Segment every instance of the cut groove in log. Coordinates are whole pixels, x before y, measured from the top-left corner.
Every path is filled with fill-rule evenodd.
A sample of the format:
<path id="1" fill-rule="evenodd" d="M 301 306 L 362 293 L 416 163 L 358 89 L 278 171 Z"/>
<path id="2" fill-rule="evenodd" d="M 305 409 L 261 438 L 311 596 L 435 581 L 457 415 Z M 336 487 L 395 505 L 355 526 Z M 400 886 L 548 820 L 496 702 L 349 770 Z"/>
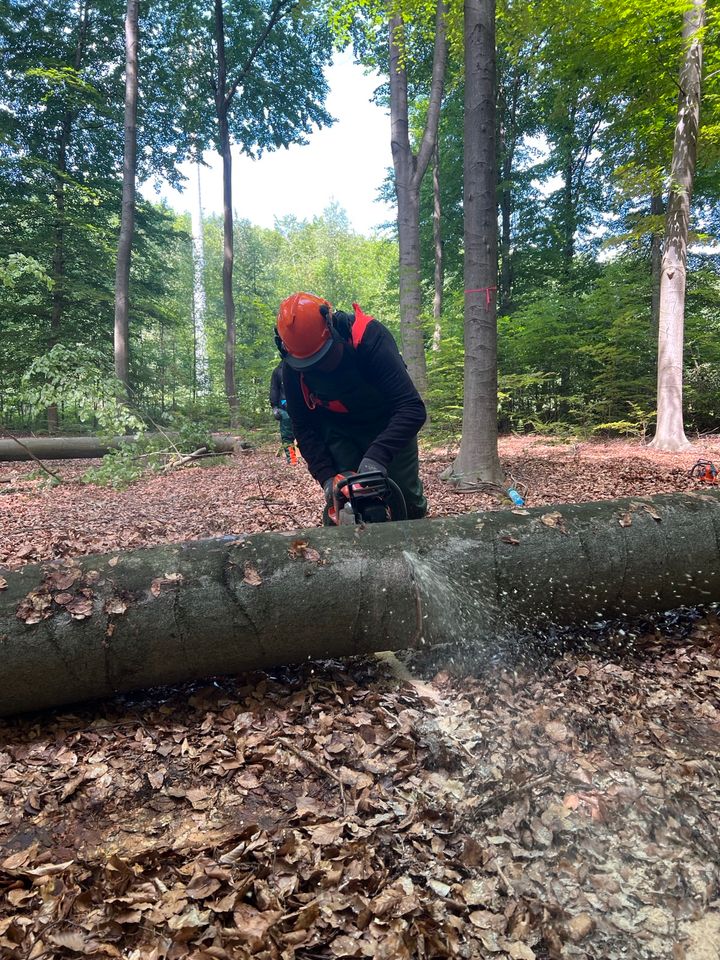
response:
<path id="1" fill-rule="evenodd" d="M 310 658 L 339 657 L 453 641 L 465 648 L 474 643 L 493 643 L 493 637 L 555 623 L 562 625 L 720 601 L 720 492 L 706 492 L 466 515 L 447 519 L 303 531 L 299 534 L 272 533 L 209 540 L 85 558 L 68 565 L 32 565 L 17 571 L 0 571 L 8 586 L 0 595 L 0 715 L 79 701 L 150 686 L 280 665 Z"/>
<path id="2" fill-rule="evenodd" d="M 134 437 L 118 437 L 106 442 L 94 436 L 78 436 L 76 437 L 22 437 L 22 446 L 12 439 L 0 439 L 0 462 L 28 460 L 39 458 L 44 460 L 81 459 L 101 457 L 125 443 L 132 442 Z M 231 453 L 250 447 L 247 442 L 233 435 L 221 434 L 212 434 L 213 452 Z M 173 438 L 171 433 L 166 435 Z"/>

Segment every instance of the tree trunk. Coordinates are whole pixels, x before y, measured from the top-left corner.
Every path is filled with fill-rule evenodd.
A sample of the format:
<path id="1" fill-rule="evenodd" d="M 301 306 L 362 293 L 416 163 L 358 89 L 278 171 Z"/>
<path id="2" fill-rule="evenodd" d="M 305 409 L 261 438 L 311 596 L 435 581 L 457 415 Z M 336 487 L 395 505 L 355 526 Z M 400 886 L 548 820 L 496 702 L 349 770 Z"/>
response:
<path id="1" fill-rule="evenodd" d="M 506 96 L 498 97 L 502 112 L 498 126 L 500 138 L 499 149 L 501 164 L 500 210 L 501 218 L 500 261 L 500 271 L 498 297 L 498 311 L 503 314 L 509 313 L 511 309 L 513 275 L 511 233 L 511 218 L 512 214 L 514 159 L 519 137 L 517 126 L 517 118 L 521 87 L 526 77 L 515 66 L 509 103 Z"/>
<path id="2" fill-rule="evenodd" d="M 126 66 L 125 87 L 124 146 L 123 175 L 121 221 L 116 270 L 115 287 L 114 352 L 116 378 L 122 385 L 125 400 L 129 395 L 129 285 L 135 213 L 137 132 L 138 68 L 138 34 L 139 0 L 127 0 L 125 31 Z"/>
<path id="3" fill-rule="evenodd" d="M 520 515 L 505 511 L 430 521 L 373 525 L 358 536 L 356 528 L 314 529 L 298 535 L 274 533 L 203 541 L 82 559 L 70 565 L 29 566 L 18 572 L 2 571 L 7 583 L 0 604 L 4 683 L 0 686 L 0 715 L 37 709 L 154 685 L 328 657 L 342 657 L 440 643 L 485 645 L 528 634 L 534 629 L 720 601 L 720 495 L 716 492 L 560 506 L 560 525 L 544 524 L 545 506 Z"/>
<path id="4" fill-rule="evenodd" d="M 651 238 L 651 335 L 657 341 L 659 330 L 659 316 L 663 239 L 662 230 L 653 227 Z M 665 212 L 662 192 L 654 192 L 651 197 L 650 210 L 651 216 L 659 219 Z"/>
<path id="5" fill-rule="evenodd" d="M 199 159 L 196 163 L 197 207 L 193 206 L 192 216 L 193 290 L 192 308 L 193 328 L 193 401 L 198 393 L 205 395 L 211 391 L 206 331 L 206 314 L 204 228 L 200 173 L 201 165 Z"/>
<path id="6" fill-rule="evenodd" d="M 62 330 L 62 320 L 65 303 L 65 191 L 67 172 L 67 155 L 72 133 L 72 126 L 75 114 L 70 109 L 66 109 L 63 114 L 57 154 L 57 163 L 53 193 L 55 204 L 55 219 L 53 231 L 52 286 L 52 300 L 50 324 L 49 349 L 61 342 Z M 89 20 L 89 3 L 85 2 L 82 7 L 74 58 L 74 71 L 79 72 L 82 63 Z M 59 419 L 57 406 L 52 404 L 47 408 L 48 429 L 50 433 L 55 433 L 59 428 Z"/>
<path id="7" fill-rule="evenodd" d="M 426 120 L 419 151 L 415 156 L 410 145 L 407 78 L 401 51 L 403 20 L 398 14 L 389 22 L 389 52 L 391 139 L 398 209 L 400 313 L 402 352 L 409 372 L 420 394 L 425 396 L 427 392 L 427 374 L 421 312 L 419 217 L 420 187 L 436 143 L 447 56 L 446 5 L 440 0 L 437 7 L 432 79 Z"/>
<path id="8" fill-rule="evenodd" d="M 433 332 L 432 349 L 438 351 L 440 346 L 442 331 L 441 327 L 444 285 L 444 256 L 442 232 L 442 212 L 440 187 L 439 150 L 438 140 L 436 140 L 432 162 L 433 190 L 433 235 L 434 257 L 434 287 L 433 310 L 434 328 Z"/>
<path id="9" fill-rule="evenodd" d="M 37 457 L 42 460 L 99 458 L 124 443 L 133 443 L 133 437 L 120 437 L 107 441 L 90 436 L 78 437 L 21 437 L 23 444 Z M 0 439 L 0 462 L 32 460 L 28 452 L 12 439 Z M 218 433 L 212 435 L 213 451 L 231 453 L 239 447 L 247 447 L 248 443 L 230 435 Z M 168 438 L 167 447 L 171 447 L 175 435 L 170 433 L 164 435 Z M 160 436 L 155 434 L 150 435 L 146 434 L 145 438 Z"/>
<path id="10" fill-rule="evenodd" d="M 497 332 L 496 309 L 497 271 L 497 226 L 495 120 L 495 0 L 465 0 L 465 15 L 464 212 L 465 353 L 464 368 L 464 400 L 462 438 L 459 452 L 448 477 L 461 488 L 472 488 L 481 483 L 501 484 L 504 480 L 497 449 Z"/>
<path id="11" fill-rule="evenodd" d="M 705 17 L 705 0 L 692 0 L 692 5 L 684 14 L 683 37 L 686 47 L 680 75 L 680 90 L 677 123 L 675 132 L 661 274 L 659 317 L 657 389 L 657 428 L 651 447 L 666 451 L 678 451 L 690 446 L 684 432 L 683 413 L 683 354 L 687 251 L 690 215 L 690 203 L 694 179 L 700 106 L 703 50 L 701 35 Z"/>
<path id="12" fill-rule="evenodd" d="M 215 95 L 217 117 L 219 128 L 219 146 L 223 167 L 223 296 L 225 320 L 225 346 L 224 375 L 225 391 L 230 413 L 231 429 L 237 425 L 239 409 L 236 382 L 236 313 L 233 290 L 234 247 L 232 196 L 232 167 L 231 146 L 228 122 L 229 102 L 227 88 L 227 71 L 225 47 L 223 0 L 215 0 L 215 33 L 217 64 L 217 79 Z"/>

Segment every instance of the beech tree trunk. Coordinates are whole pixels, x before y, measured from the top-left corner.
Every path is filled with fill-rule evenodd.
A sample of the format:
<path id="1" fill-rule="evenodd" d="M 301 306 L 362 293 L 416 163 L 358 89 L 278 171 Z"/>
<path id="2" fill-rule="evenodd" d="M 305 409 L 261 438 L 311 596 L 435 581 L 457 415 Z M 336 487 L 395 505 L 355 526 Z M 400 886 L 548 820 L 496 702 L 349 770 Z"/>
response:
<path id="1" fill-rule="evenodd" d="M 71 142 L 72 130 L 76 112 L 68 108 L 63 114 L 57 153 L 57 165 L 54 174 L 54 184 L 53 195 L 55 203 L 55 213 L 53 229 L 52 284 L 52 301 L 50 323 L 49 349 L 61 342 L 63 317 L 65 306 L 65 285 L 66 274 L 65 265 L 66 187 L 68 150 Z M 82 7 L 75 50 L 74 69 L 78 73 L 82 64 L 89 21 L 89 3 L 85 2 Z M 47 408 L 48 429 L 50 433 L 55 433 L 59 428 L 59 416 L 57 406 L 52 404 Z"/>
<path id="2" fill-rule="evenodd" d="M 497 449 L 497 245 L 495 59 L 495 0 L 464 0 L 465 66 L 464 159 L 464 274 L 465 296 L 464 337 L 464 397 L 462 439 L 458 455 L 447 477 L 460 488 L 471 489 L 483 483 L 502 484 L 503 476 Z"/>
<path id="3" fill-rule="evenodd" d="M 660 292 L 663 248 L 663 232 L 661 227 L 652 230 L 650 255 L 651 265 L 651 335 L 657 340 L 659 329 Z M 653 192 L 651 196 L 650 207 L 651 216 L 659 219 L 665 212 L 663 197 L 661 192 Z"/>
<path id="4" fill-rule="evenodd" d="M 680 75 L 680 90 L 677 122 L 675 132 L 660 285 L 657 386 L 657 425 L 655 437 L 649 446 L 666 451 L 682 450 L 690 445 L 685 435 L 683 417 L 683 354 L 687 253 L 691 199 L 695 169 L 700 106 L 703 51 L 701 33 L 705 18 L 705 0 L 692 0 L 692 5 L 684 15 L 683 37 L 686 47 Z"/>
<path id="5" fill-rule="evenodd" d="M 531 509 L 523 516 L 506 511 L 421 522 L 379 524 L 360 530 L 346 527 L 224 538 L 80 559 L 71 565 L 33 565 L 16 572 L 0 571 L 8 585 L 0 595 L 3 679 L 0 689 L 0 715 L 36 709 L 167 683 L 280 665 L 312 658 L 343 657 L 451 641 L 467 649 L 527 634 L 536 626 L 562 625 L 720 601 L 720 494 L 715 492 L 559 506 L 548 516 L 548 507 Z"/>
<path id="6" fill-rule="evenodd" d="M 225 43 L 223 0 L 215 0 L 215 47 L 217 62 L 217 77 L 214 91 L 219 132 L 218 148 L 222 158 L 223 176 L 223 298 L 225 318 L 224 382 L 227 402 L 229 407 L 231 428 L 237 424 L 239 411 L 236 382 L 236 312 L 233 289 L 234 247 L 232 197 L 232 162 L 228 115 L 231 98 L 227 91 L 227 71 Z"/>
<path id="7" fill-rule="evenodd" d="M 138 89 L 138 34 L 139 0 L 127 0 L 125 28 L 126 71 L 125 84 L 124 149 L 121 221 L 116 269 L 115 290 L 114 347 L 115 376 L 122 385 L 125 398 L 129 396 L 129 287 L 136 198 L 137 111 Z"/>
<path id="8" fill-rule="evenodd" d="M 402 51 L 403 22 L 400 14 L 392 17 L 389 24 L 389 53 L 391 141 L 398 209 L 397 215 L 399 250 L 400 319 L 402 352 L 410 375 L 419 393 L 424 397 L 427 393 L 427 373 L 421 312 L 422 308 L 420 272 L 419 209 L 420 188 L 436 143 L 447 58 L 446 4 L 439 0 L 437 7 L 432 77 L 426 121 L 418 154 L 413 154 L 409 133 L 408 86 Z"/>
<path id="9" fill-rule="evenodd" d="M 91 436 L 79 437 L 21 437 L 23 444 L 41 460 L 100 458 L 113 449 L 124 443 L 133 443 L 133 437 L 122 437 L 116 438 L 107 443 Z M 0 462 L 11 461 L 23 461 L 32 459 L 26 449 L 11 439 L 0 439 Z M 218 434 L 213 436 L 213 451 L 218 452 L 231 452 L 240 447 L 247 446 L 247 443 L 233 436 Z"/>
<path id="10" fill-rule="evenodd" d="M 436 139 L 432 157 L 433 209 L 434 284 L 433 311 L 434 328 L 433 330 L 432 349 L 437 352 L 440 348 L 442 332 L 442 315 L 444 284 L 444 253 L 442 233 L 442 210 L 440 184 L 440 169 L 438 140 Z"/>

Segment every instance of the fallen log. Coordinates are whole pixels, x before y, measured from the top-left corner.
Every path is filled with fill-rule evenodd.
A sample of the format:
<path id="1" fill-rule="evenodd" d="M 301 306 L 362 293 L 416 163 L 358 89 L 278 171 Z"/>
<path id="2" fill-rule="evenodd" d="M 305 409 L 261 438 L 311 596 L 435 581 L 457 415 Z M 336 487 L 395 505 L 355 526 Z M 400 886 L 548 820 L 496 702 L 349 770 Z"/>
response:
<path id="1" fill-rule="evenodd" d="M 466 646 L 493 642 L 494 637 L 553 623 L 562 625 L 720 601 L 720 494 L 706 492 L 466 515 L 448 519 L 230 537 L 85 558 L 68 564 L 31 565 L 17 571 L 0 571 L 7 585 L 0 595 L 0 715 L 47 707 L 160 684 L 269 667 L 311 658 L 342 657 L 450 641 Z"/>
<path id="2" fill-rule="evenodd" d="M 117 437 L 105 442 L 94 436 L 77 436 L 75 437 L 23 437 L 21 445 L 15 439 L 0 438 L 0 461 L 18 461 L 36 459 L 49 460 L 99 458 L 125 443 L 132 442 L 133 437 Z M 213 451 L 221 453 L 231 453 L 250 447 L 247 442 L 235 436 L 217 433 L 212 435 Z M 172 439 L 172 433 L 167 435 Z"/>

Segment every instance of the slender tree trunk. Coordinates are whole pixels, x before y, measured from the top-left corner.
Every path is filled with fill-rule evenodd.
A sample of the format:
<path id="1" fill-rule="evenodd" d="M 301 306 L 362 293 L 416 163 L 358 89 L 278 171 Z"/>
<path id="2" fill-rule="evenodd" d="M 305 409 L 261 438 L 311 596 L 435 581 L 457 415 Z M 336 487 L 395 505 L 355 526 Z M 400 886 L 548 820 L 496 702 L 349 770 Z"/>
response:
<path id="1" fill-rule="evenodd" d="M 511 241 L 511 214 L 512 196 L 510 183 L 511 163 L 507 153 L 503 153 L 503 168 L 500 201 L 501 228 L 500 271 L 500 280 L 498 300 L 498 310 L 503 314 L 509 312 L 510 308 L 512 281 Z"/>
<path id="2" fill-rule="evenodd" d="M 651 335 L 656 341 L 659 331 L 659 317 L 663 238 L 662 230 L 653 228 L 651 239 Z M 650 213 L 653 217 L 660 218 L 665 212 L 662 193 L 656 192 L 651 195 Z"/>
<path id="3" fill-rule="evenodd" d="M 214 23 L 216 66 L 216 74 L 212 80 L 218 124 L 218 146 L 223 163 L 224 252 L 223 257 L 223 293 L 226 333 L 224 375 L 226 396 L 229 405 L 231 426 L 237 426 L 239 409 L 236 382 L 236 313 L 233 290 L 234 249 L 233 245 L 232 172 L 231 143 L 228 116 L 233 98 L 249 73 L 261 48 L 271 31 L 296 4 L 297 0 L 274 0 L 266 23 L 248 55 L 244 64 L 232 81 L 228 82 L 224 24 L 223 0 L 214 0 Z"/>
<path id="4" fill-rule="evenodd" d="M 500 249 L 500 272 L 498 296 L 498 311 L 503 314 L 511 311 L 513 274 L 511 225 L 513 193 L 512 188 L 514 158 L 518 140 L 517 115 L 521 87 L 524 77 L 516 67 L 511 89 L 511 98 L 509 104 L 505 97 L 499 98 L 502 109 L 502 116 L 498 125 L 500 138 L 499 153 L 501 160 L 501 178 L 500 201 L 501 228 Z"/>
<path id="5" fill-rule="evenodd" d="M 223 292 L 225 319 L 225 343 L 224 378 L 226 395 L 230 411 L 230 420 L 232 428 L 238 425 L 238 401 L 236 383 L 236 312 L 233 289 L 234 247 L 231 174 L 232 170 L 231 148 L 227 120 L 225 115 L 220 122 L 220 137 L 223 165 Z"/>
<path id="6" fill-rule="evenodd" d="M 193 205 L 192 220 L 193 306 L 192 310 L 193 322 L 193 400 L 198 393 L 207 394 L 211 388 L 205 326 L 206 310 L 205 278 L 204 227 L 200 172 L 200 160 L 196 164 L 197 206 Z"/>
<path id="7" fill-rule="evenodd" d="M 401 335 L 403 354 L 410 374 L 421 396 L 427 393 L 427 374 L 421 312 L 419 218 L 419 197 L 421 184 L 431 158 L 437 136 L 447 57 L 446 5 L 440 0 L 437 7 L 432 80 L 426 121 L 418 154 L 413 153 L 409 136 L 409 123 L 407 77 L 402 61 L 401 47 L 403 23 L 399 15 L 392 18 L 389 24 L 389 57 L 391 120 L 391 145 L 394 165 L 398 211 L 399 268 Z"/>
<path id="8" fill-rule="evenodd" d="M 659 318 L 657 392 L 657 430 L 651 445 L 659 450 L 674 451 L 690 446 L 684 432 L 683 413 L 683 354 L 687 253 L 691 198 L 694 178 L 699 121 L 703 51 L 701 35 L 705 16 L 705 0 L 694 0 L 684 16 L 683 37 L 686 47 L 680 75 L 680 90 L 677 123 L 675 132 L 661 274 Z"/>
<path id="9" fill-rule="evenodd" d="M 568 154 L 563 173 L 563 259 L 565 270 L 569 271 L 572 266 L 575 252 L 574 243 L 576 226 L 575 205 L 573 185 L 573 157 Z"/>
<path id="10" fill-rule="evenodd" d="M 67 169 L 67 154 L 70 143 L 75 113 L 69 109 L 65 109 L 63 116 L 57 154 L 57 163 L 53 195 L 55 203 L 55 219 L 53 231 L 53 253 L 51 273 L 52 283 L 52 300 L 50 324 L 50 333 L 48 347 L 51 348 L 61 341 L 62 333 L 62 321 L 65 304 L 65 225 L 66 221 L 65 192 Z M 74 71 L 79 71 L 82 64 L 89 21 L 89 4 L 86 0 L 82 7 L 74 58 Z M 48 429 L 51 434 L 57 432 L 59 425 L 58 407 L 53 403 L 47 408 Z"/>
<path id="11" fill-rule="evenodd" d="M 497 271 L 497 224 L 495 122 L 495 0 L 464 0 L 465 71 L 464 152 L 464 241 L 465 327 L 464 396 L 462 439 L 458 456 L 452 466 L 449 478 L 460 488 L 471 488 L 483 483 L 501 484 L 504 480 L 497 449 L 497 333 L 496 310 Z"/>
<path id="12" fill-rule="evenodd" d="M 127 0 L 125 28 L 126 71 L 125 86 L 124 153 L 121 222 L 116 269 L 115 294 L 114 351 L 116 377 L 122 385 L 125 399 L 129 396 L 129 285 L 135 215 L 136 189 L 137 117 L 138 81 L 138 34 L 139 0 Z"/>
<path id="13" fill-rule="evenodd" d="M 215 34 L 217 63 L 216 108 L 219 127 L 219 151 L 222 157 L 223 171 L 223 294 L 225 321 L 225 342 L 224 373 L 225 391 L 230 413 L 231 428 L 238 424 L 238 401 L 236 383 L 236 311 L 233 290 L 234 247 L 232 197 L 232 163 L 228 116 L 229 103 L 227 91 L 227 72 L 224 25 L 223 0 L 215 0 Z"/>
<path id="14" fill-rule="evenodd" d="M 434 287 L 433 310 L 434 328 L 433 332 L 432 349 L 436 351 L 440 350 L 444 278 L 444 256 L 442 232 L 442 211 L 440 187 L 439 140 L 436 140 L 432 161 L 433 191 L 433 236 L 434 258 Z"/>

